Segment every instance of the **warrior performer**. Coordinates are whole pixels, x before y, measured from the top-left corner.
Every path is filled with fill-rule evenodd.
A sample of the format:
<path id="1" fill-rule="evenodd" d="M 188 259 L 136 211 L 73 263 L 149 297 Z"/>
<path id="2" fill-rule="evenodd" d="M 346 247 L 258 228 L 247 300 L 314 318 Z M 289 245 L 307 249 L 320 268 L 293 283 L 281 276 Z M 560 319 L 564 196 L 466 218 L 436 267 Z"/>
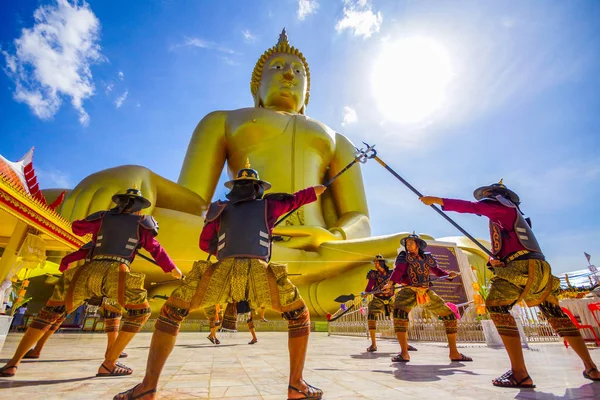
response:
<path id="1" fill-rule="evenodd" d="M 122 317 L 122 310 L 117 301 L 110 301 L 109 299 L 101 297 L 95 297 L 85 301 L 89 306 L 97 306 L 101 308 L 104 315 L 104 328 L 107 335 L 107 349 L 105 355 L 106 356 L 111 345 L 115 342 Z M 71 264 L 84 259 L 89 262 L 92 256 L 95 242 L 91 241 L 82 246 L 76 251 L 69 254 L 62 258 L 59 268 L 59 272 L 63 273 Z M 23 358 L 28 359 L 39 359 L 44 346 L 48 339 L 60 328 L 66 317 L 65 315 L 56 321 L 36 344 L 34 348 L 29 350 Z M 123 358 L 127 357 L 127 353 L 123 352 L 118 357 Z"/>
<path id="2" fill-rule="evenodd" d="M 218 259 L 216 263 L 202 260 L 195 263 L 191 272 L 179 288 L 175 289 L 161 310 L 152 339 L 145 377 L 142 383 L 127 391 L 117 395 L 114 399 L 140 398 L 148 399 L 155 398 L 159 378 L 165 363 L 175 344 L 180 325 L 190 311 L 201 307 L 247 300 L 253 308 L 265 306 L 282 313 L 289 325 L 289 340 L 290 374 L 288 390 L 288 399 L 321 399 L 324 392 L 304 382 L 303 372 L 310 330 L 309 312 L 298 290 L 288 279 L 286 265 L 270 263 L 272 231 L 277 218 L 294 209 L 317 200 L 317 196 L 323 193 L 327 187 L 321 185 L 307 188 L 293 194 L 275 194 L 263 196 L 264 191 L 272 187 L 268 182 L 260 180 L 257 170 L 251 169 L 247 160 L 245 168 L 241 169 L 234 180 L 226 182 L 225 186 L 231 190 L 226 196 L 229 201 L 218 201 L 211 204 L 206 215 L 205 224 L 200 236 L 200 248 Z"/>
<path id="3" fill-rule="evenodd" d="M 74 233 L 81 236 L 92 234 L 95 248 L 92 260 L 78 267 L 66 270 L 54 290 L 53 294 L 26 331 L 13 357 L 0 371 L 0 376 L 9 377 L 15 375 L 17 367 L 28 350 L 59 320 L 83 304 L 86 299 L 102 296 L 117 299 L 120 306 L 128 312 L 124 324 L 98 370 L 97 376 L 115 376 L 130 375 L 133 370 L 117 362 L 119 355 L 147 320 L 151 312 L 144 287 L 144 274 L 129 272 L 129 266 L 136 256 L 138 249 L 142 247 L 150 253 L 162 269 L 177 278 L 181 278 L 181 272 L 174 264 L 155 238 L 158 232 L 158 225 L 152 217 L 139 215 L 141 210 L 150 206 L 150 201 L 144 198 L 138 189 L 128 189 L 125 194 L 116 194 L 112 199 L 118 205 L 109 211 L 101 211 L 90 215 L 83 220 L 73 221 L 72 228 Z"/>
<path id="4" fill-rule="evenodd" d="M 390 289 L 394 283 L 407 285 L 396 293 L 394 303 L 394 327 L 402 352 L 392 358 L 392 362 L 407 362 L 411 360 L 408 351 L 408 336 L 409 312 L 418 305 L 435 314 L 443 320 L 450 350 L 449 355 L 451 361 L 472 361 L 472 358 L 465 356 L 458 351 L 456 343 L 457 327 L 457 318 L 453 311 L 446 305 L 443 299 L 430 289 L 430 273 L 439 277 L 446 276 L 451 279 L 457 276 L 456 272 L 440 268 L 434 256 L 430 253 L 424 251 L 428 244 L 415 233 L 404 238 L 400 242 L 405 249 L 398 254 L 393 271 L 386 287 Z"/>
<path id="5" fill-rule="evenodd" d="M 387 265 L 382 255 L 376 255 L 374 261 L 375 269 L 368 272 L 366 278 L 368 279 L 368 283 L 362 296 L 366 298 L 371 291 L 377 291 L 368 305 L 368 328 L 371 341 L 371 346 L 367 347 L 367 352 L 377 352 L 376 337 L 377 317 L 381 316 L 390 317 L 393 309 L 393 304 L 394 286 L 385 286 L 389 279 L 392 273 Z"/>
<path id="6" fill-rule="evenodd" d="M 222 324 L 224 317 L 221 311 L 221 306 L 217 304 L 213 306 L 204 308 L 204 311 L 209 321 L 210 334 L 206 337 L 212 344 L 220 345 L 220 341 L 217 337 L 216 333 L 219 328 Z"/>
<path id="7" fill-rule="evenodd" d="M 568 342 L 582 360 L 585 367 L 583 374 L 585 378 L 596 381 L 600 380 L 600 373 L 593 361 L 578 329 L 562 311 L 558 303 L 559 279 L 551 275 L 551 268 L 545 258 L 533 233 L 529 221 L 522 216 L 519 196 L 501 182 L 478 188 L 474 192 L 475 202 L 427 196 L 422 197 L 421 201 L 427 205 L 439 204 L 445 210 L 486 216 L 489 220 L 493 257 L 488 264 L 494 274 L 486 301 L 486 307 L 499 332 L 510 359 L 512 369 L 493 381 L 494 386 L 517 388 L 531 388 L 535 386 L 527 371 L 523 355 L 520 338 L 516 323 L 509 311 L 517 302 L 524 301 L 529 307 L 538 306 L 554 330 Z"/>
<path id="8" fill-rule="evenodd" d="M 229 303 L 226 308 L 223 320 L 222 329 L 224 331 L 237 332 L 237 323 L 239 318 L 247 315 L 246 320 L 249 331 L 252 336 L 252 340 L 248 344 L 252 345 L 257 343 L 257 339 L 253 317 L 253 313 L 255 310 L 251 308 L 248 301 L 243 300 L 236 303 Z"/>

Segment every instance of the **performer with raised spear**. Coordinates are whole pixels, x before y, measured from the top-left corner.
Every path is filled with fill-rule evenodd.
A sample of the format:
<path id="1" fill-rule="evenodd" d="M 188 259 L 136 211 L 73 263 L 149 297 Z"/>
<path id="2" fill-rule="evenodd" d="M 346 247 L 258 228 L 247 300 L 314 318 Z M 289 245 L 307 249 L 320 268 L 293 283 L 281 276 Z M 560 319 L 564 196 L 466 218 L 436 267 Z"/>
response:
<path id="1" fill-rule="evenodd" d="M 560 308 L 557 297 L 560 283 L 558 278 L 552 275 L 550 267 L 532 231 L 530 222 L 521 215 L 519 195 L 505 186 L 502 181 L 478 188 L 474 192 L 475 202 L 429 196 L 421 196 L 421 201 L 428 206 L 439 205 L 445 210 L 486 216 L 489 220 L 492 253 L 489 264 L 494 274 L 486 301 L 486 306 L 499 332 L 510 359 L 511 369 L 493 381 L 494 386 L 517 388 L 531 388 L 535 386 L 526 368 L 516 323 L 509 311 L 517 303 L 524 300 L 528 306 L 538 306 L 554 330 L 568 342 L 584 363 L 583 375 L 586 379 L 600 381 L 600 373 L 594 363 L 579 331 Z"/>
<path id="2" fill-rule="evenodd" d="M 180 325 L 192 309 L 247 300 L 254 308 L 266 306 L 282 313 L 289 325 L 289 342 L 290 372 L 288 398 L 301 398 L 322 399 L 323 391 L 308 384 L 303 378 L 303 373 L 310 329 L 310 319 L 309 312 L 297 289 L 288 279 L 286 265 L 270 263 L 272 230 L 278 218 L 294 209 L 315 201 L 328 188 L 323 185 L 306 188 L 294 194 L 263 194 L 272 186 L 259 178 L 258 171 L 251 168 L 248 159 L 245 168 L 240 170 L 235 179 L 224 183 L 231 190 L 226 196 L 228 201 L 218 201 L 211 204 L 206 215 L 204 227 L 200 235 L 200 248 L 219 260 L 215 263 L 205 260 L 197 261 L 184 282 L 170 296 L 162 308 L 155 327 L 148 358 L 146 373 L 142 383 L 127 391 L 117 395 L 114 399 L 145 398 L 155 398 L 161 372 L 175 344 Z"/>
<path id="3" fill-rule="evenodd" d="M 445 303 L 443 299 L 430 289 L 430 274 L 451 279 L 457 276 L 457 272 L 441 269 L 432 253 L 424 252 L 428 244 L 415 233 L 400 240 L 405 249 L 398 254 L 394 269 L 388 282 L 383 290 L 391 290 L 394 284 L 407 285 L 396 293 L 394 301 L 394 327 L 402 352 L 392 358 L 392 362 L 406 362 L 410 361 L 407 330 L 409 321 L 408 315 L 413 308 L 418 305 L 435 314 L 443 320 L 447 336 L 450 351 L 449 356 L 452 361 L 471 362 L 472 358 L 465 356 L 458 351 L 456 343 L 457 327 L 457 319 L 455 314 Z"/>

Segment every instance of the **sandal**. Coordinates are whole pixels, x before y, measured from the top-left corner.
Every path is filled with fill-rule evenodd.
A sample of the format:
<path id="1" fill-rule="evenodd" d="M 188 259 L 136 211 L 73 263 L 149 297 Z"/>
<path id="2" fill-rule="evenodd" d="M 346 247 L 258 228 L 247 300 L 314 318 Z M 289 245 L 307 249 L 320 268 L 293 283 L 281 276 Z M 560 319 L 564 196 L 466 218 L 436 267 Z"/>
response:
<path id="1" fill-rule="evenodd" d="M 12 368 L 16 369 L 19 367 L 15 366 L 13 366 L 7 365 L 1 368 L 0 369 L 0 377 L 14 377 L 14 376 L 16 372 L 11 374 L 5 371 Z"/>
<path id="2" fill-rule="evenodd" d="M 595 378 L 590 375 L 591 372 L 598 371 L 598 369 L 596 368 L 592 368 L 588 370 L 583 372 L 584 379 L 585 378 L 594 381 L 600 381 L 600 378 Z"/>
<path id="3" fill-rule="evenodd" d="M 367 348 L 367 352 L 375 352 L 377 351 L 377 347 L 372 345 Z"/>
<path id="4" fill-rule="evenodd" d="M 494 386 L 506 388 L 534 388 L 537 386 L 534 384 L 524 384 L 523 382 L 527 381 L 527 380 L 531 379 L 528 374 L 523 380 L 517 381 L 511 369 L 504 374 L 498 378 L 494 379 L 492 382 Z"/>
<path id="5" fill-rule="evenodd" d="M 418 349 L 410 345 L 408 345 L 408 351 L 418 351 Z"/>
<path id="6" fill-rule="evenodd" d="M 305 396 L 297 399 L 289 399 L 287 400 L 309 399 L 314 399 L 318 400 L 322 399 L 323 394 L 323 390 L 317 388 L 313 386 L 312 386 L 305 381 L 303 382 L 307 385 L 307 389 L 306 392 L 304 392 L 290 385 L 288 385 L 288 389 L 290 389 L 303 395 Z"/>
<path id="7" fill-rule="evenodd" d="M 252 345 L 257 343 L 257 339 L 253 339 L 247 344 Z"/>
<path id="8" fill-rule="evenodd" d="M 116 366 L 111 370 L 104 364 L 100 365 L 105 369 L 110 372 L 108 373 L 98 373 L 97 372 L 96 377 L 105 377 L 126 376 L 131 375 L 133 371 L 132 369 L 118 362 L 114 365 Z"/>
<path id="9" fill-rule="evenodd" d="M 392 358 L 391 361 L 394 362 L 408 362 L 411 360 L 409 359 L 405 359 L 400 352 L 399 354 Z"/>
<path id="10" fill-rule="evenodd" d="M 22 357 L 25 359 L 39 359 L 40 357 L 40 355 L 31 355 L 31 354 L 33 351 L 33 349 L 31 349 Z"/>
<path id="11" fill-rule="evenodd" d="M 124 358 L 128 357 L 128 354 L 124 352 L 121 352 L 118 358 Z"/>
<path id="12" fill-rule="evenodd" d="M 113 400 L 135 400 L 147 395 L 150 394 L 156 393 L 158 391 L 155 389 L 149 390 L 144 392 L 137 395 L 133 394 L 135 390 L 140 384 L 139 384 L 126 391 L 118 393 L 116 396 L 114 396 Z"/>
<path id="13" fill-rule="evenodd" d="M 452 362 L 471 362 L 474 360 L 470 357 L 466 356 L 465 355 L 461 353 L 461 358 L 459 359 L 451 359 Z"/>
<path id="14" fill-rule="evenodd" d="M 207 339 L 212 343 L 215 344 L 215 338 L 213 336 L 209 335 L 208 337 L 207 335 Z"/>

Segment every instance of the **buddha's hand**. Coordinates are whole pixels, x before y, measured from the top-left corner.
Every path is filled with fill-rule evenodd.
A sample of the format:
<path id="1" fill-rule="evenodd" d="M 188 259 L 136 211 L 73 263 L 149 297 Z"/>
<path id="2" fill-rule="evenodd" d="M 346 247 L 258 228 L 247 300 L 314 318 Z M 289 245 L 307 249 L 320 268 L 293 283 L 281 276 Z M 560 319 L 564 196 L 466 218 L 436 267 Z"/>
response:
<path id="1" fill-rule="evenodd" d="M 58 211 L 62 216 L 71 221 L 85 218 L 89 214 L 102 210 L 110 209 L 116 205 L 112 200 L 113 194 L 122 193 L 135 185 L 141 192 L 143 196 L 151 202 L 151 206 L 143 210 L 143 214 L 152 214 L 155 207 L 160 207 L 197 215 L 201 215 L 206 207 L 204 200 L 194 192 L 162 177 L 143 167 L 129 165 L 112 168 L 95 173 L 82 180 L 69 194 Z"/>
<path id="2" fill-rule="evenodd" d="M 297 249 L 314 251 L 324 242 L 342 240 L 343 236 L 340 232 L 334 231 L 333 232 L 318 226 L 291 226 L 279 226 L 274 228 L 273 233 L 274 236 L 280 236 L 291 238 L 277 243 L 282 246 Z"/>

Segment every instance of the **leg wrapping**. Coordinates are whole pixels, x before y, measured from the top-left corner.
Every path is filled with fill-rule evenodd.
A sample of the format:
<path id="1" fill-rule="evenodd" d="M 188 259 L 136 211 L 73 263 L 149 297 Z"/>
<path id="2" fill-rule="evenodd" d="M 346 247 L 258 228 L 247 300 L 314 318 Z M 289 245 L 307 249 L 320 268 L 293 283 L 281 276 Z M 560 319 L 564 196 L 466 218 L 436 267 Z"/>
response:
<path id="1" fill-rule="evenodd" d="M 135 308 L 134 309 L 126 307 L 127 313 L 122 329 L 122 331 L 127 332 L 131 332 L 136 333 L 140 331 L 142 327 L 146 322 L 149 318 L 151 314 L 151 310 L 148 304 L 146 302 L 145 307 Z"/>
<path id="2" fill-rule="evenodd" d="M 171 335 L 176 336 L 179 330 L 181 322 L 188 316 L 189 312 L 189 308 L 179 308 L 167 303 L 161 308 L 160 314 L 157 320 L 155 325 L 155 329 Z M 214 326 L 214 319 L 213 324 Z"/>
<path id="3" fill-rule="evenodd" d="M 61 320 L 61 324 L 66 310 L 65 305 L 52 306 L 45 305 L 40 311 L 36 317 L 30 325 L 31 328 L 40 330 L 45 331 L 49 330 L 56 322 Z"/>
<path id="4" fill-rule="evenodd" d="M 510 306 L 494 306 L 488 307 L 489 313 L 490 311 L 490 316 L 494 323 L 500 335 L 512 337 L 519 337 L 518 328 L 516 322 L 513 317 L 509 312 Z"/>
<path id="5" fill-rule="evenodd" d="M 396 333 L 407 332 L 409 323 L 408 313 L 406 311 L 399 309 L 395 308 L 394 311 L 394 316 L 393 320 L 394 324 L 394 332 Z"/>
<path id="6" fill-rule="evenodd" d="M 255 329 L 255 325 L 252 317 L 250 317 L 247 321 L 248 330 L 249 329 Z"/>
<path id="7" fill-rule="evenodd" d="M 376 330 L 377 324 L 377 322 L 375 318 L 371 319 L 370 317 L 368 320 L 368 330 Z"/>
<path id="8" fill-rule="evenodd" d="M 105 318 L 105 325 L 104 329 L 105 333 L 116 332 L 118 332 L 121 320 L 121 316 L 117 317 L 119 318 Z"/>
<path id="9" fill-rule="evenodd" d="M 549 323 L 559 336 L 563 337 L 567 336 L 574 337 L 581 336 L 579 331 L 567 315 L 563 312 L 559 306 L 548 302 L 542 302 L 539 307 L 543 314 L 547 319 Z"/>
<path id="10" fill-rule="evenodd" d="M 452 314 L 441 318 L 443 321 L 445 329 L 445 331 L 447 335 L 452 334 L 456 334 L 458 330 L 457 327 L 458 322 L 456 317 L 452 312 Z"/>
<path id="11" fill-rule="evenodd" d="M 65 320 L 66 319 L 66 315 L 64 315 L 58 319 L 49 329 L 50 331 L 55 332 L 57 331 Z"/>
<path id="12" fill-rule="evenodd" d="M 294 338 L 308 336 L 310 333 L 310 315 L 308 310 L 306 306 L 302 305 L 301 307 L 295 310 L 289 311 L 283 313 L 283 318 L 288 321 L 288 334 L 289 338 Z"/>

